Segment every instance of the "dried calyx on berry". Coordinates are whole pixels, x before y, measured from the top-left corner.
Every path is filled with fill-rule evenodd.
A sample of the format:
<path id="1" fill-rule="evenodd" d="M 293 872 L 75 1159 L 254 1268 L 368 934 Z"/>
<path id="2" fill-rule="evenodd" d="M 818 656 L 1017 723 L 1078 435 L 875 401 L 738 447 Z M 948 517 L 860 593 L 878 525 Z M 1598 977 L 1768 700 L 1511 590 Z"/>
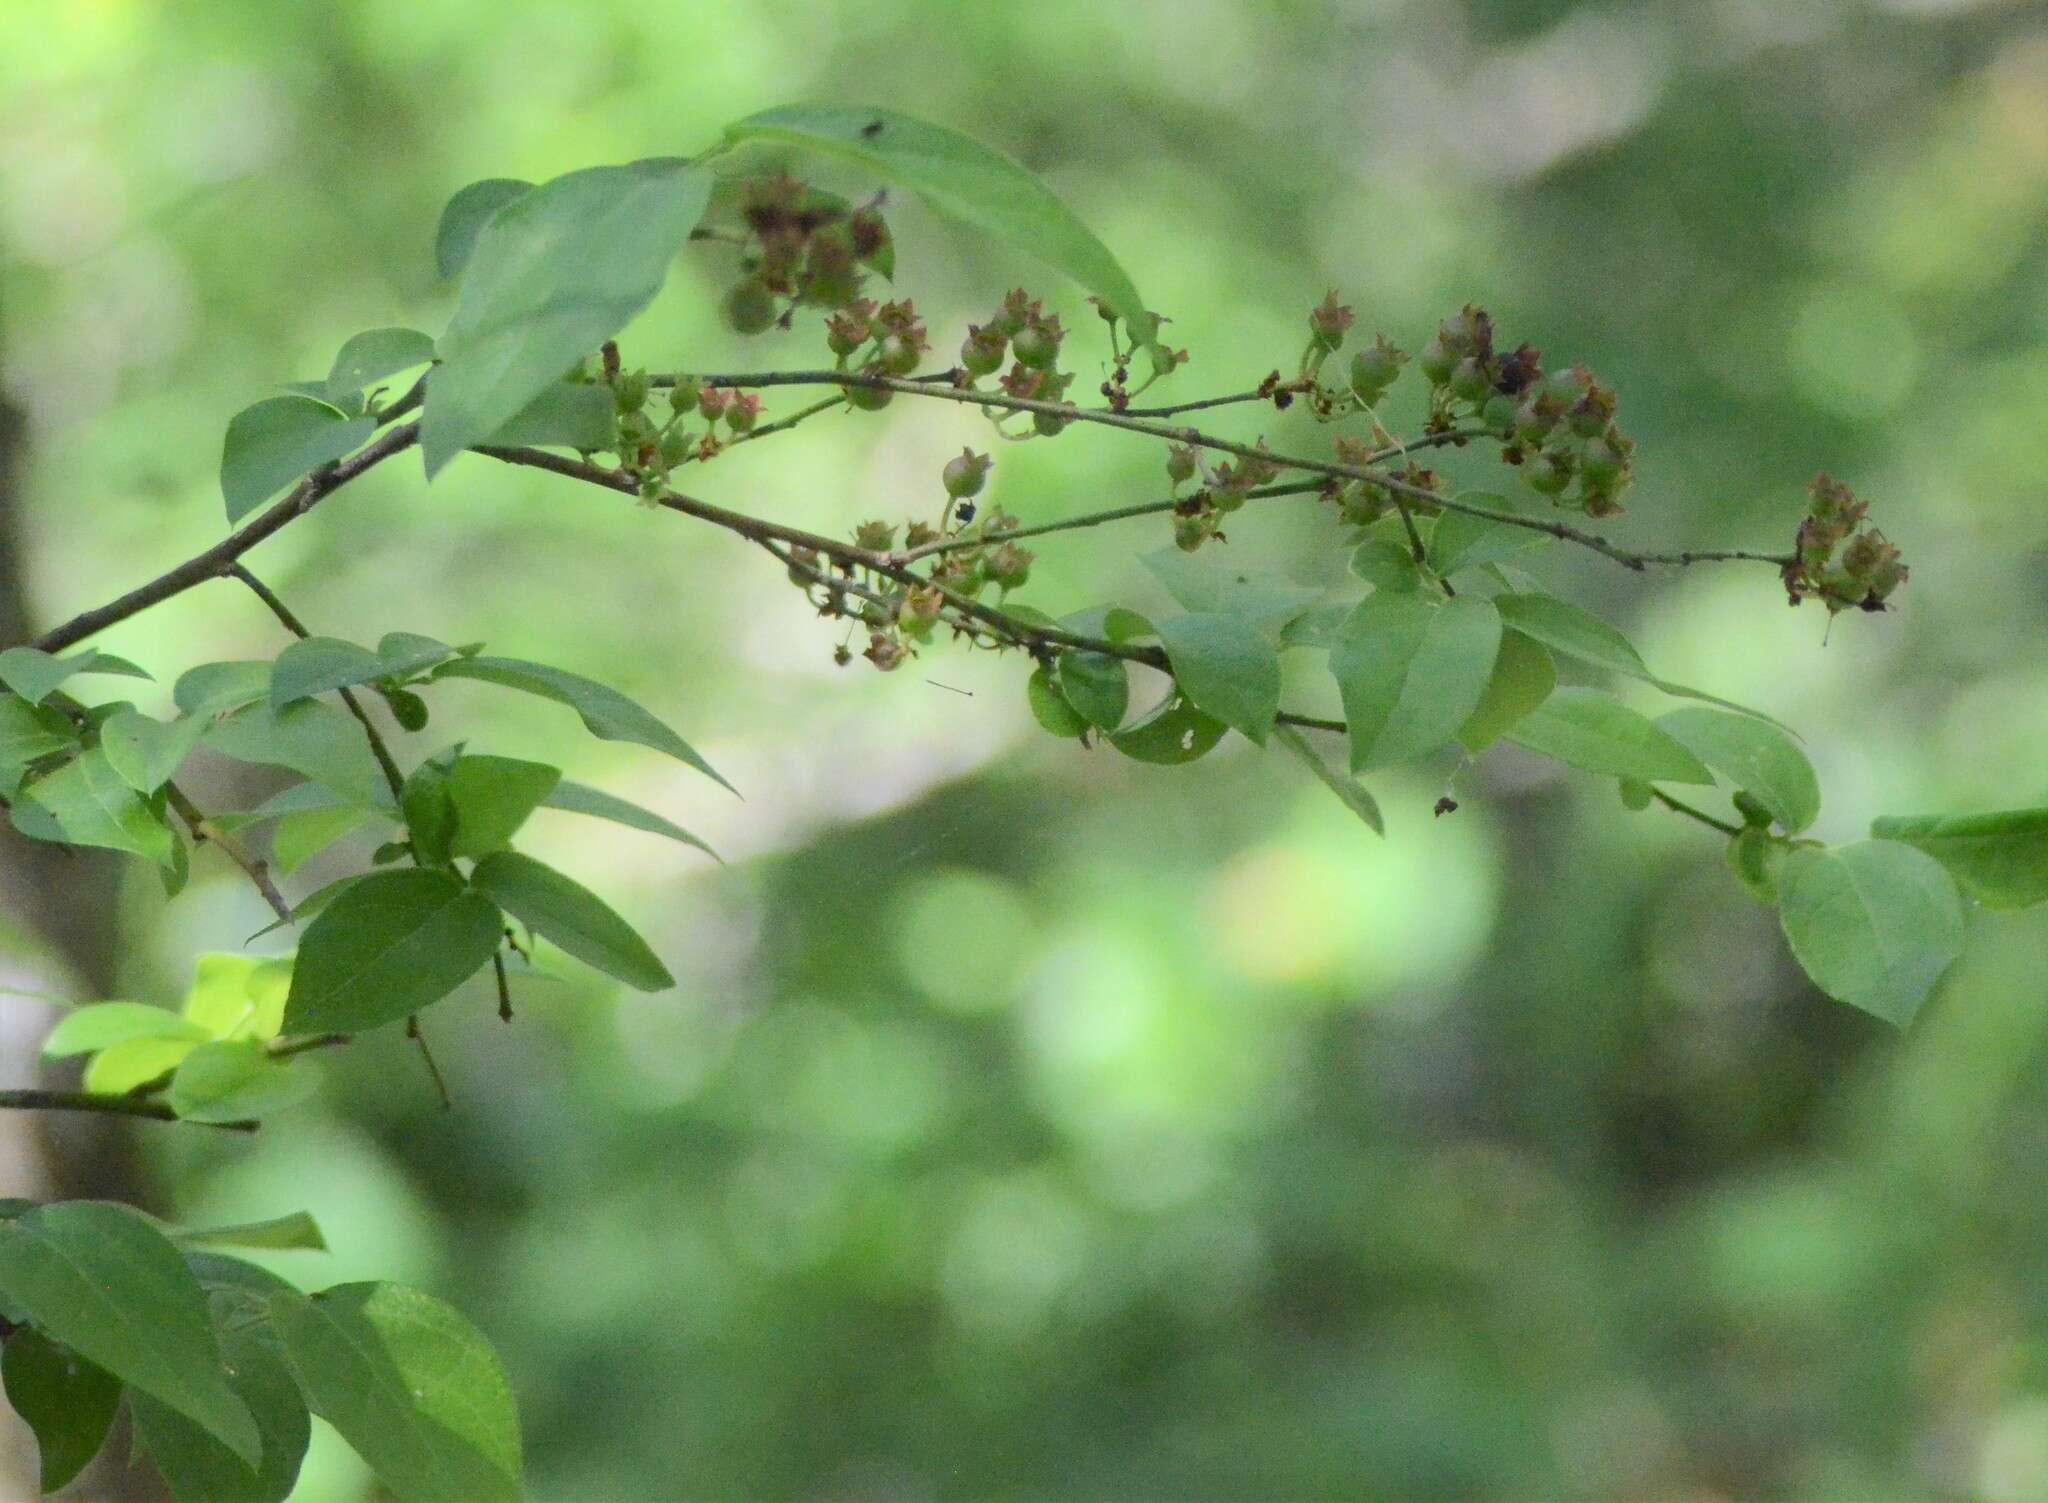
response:
<path id="1" fill-rule="evenodd" d="M 1354 320 L 1353 310 L 1340 302 L 1338 292 L 1333 288 L 1309 314 L 1311 350 L 1322 355 L 1333 353 L 1341 347 Z"/>
<path id="2" fill-rule="evenodd" d="M 948 461 L 942 469 L 942 482 L 947 495 L 956 500 L 964 500 L 978 495 L 983 490 L 993 459 L 988 453 L 978 454 L 964 447 L 960 455 Z"/>
<path id="3" fill-rule="evenodd" d="M 1857 498 L 1851 488 L 1822 473 L 1808 486 L 1809 508 L 1797 531 L 1794 557 L 1781 571 L 1791 605 L 1810 597 L 1821 599 L 1831 614 L 1852 608 L 1873 612 L 1884 610 L 1891 595 L 1906 582 L 1909 572 L 1897 547 L 1889 543 L 1877 529 L 1856 530 L 1867 514 L 1867 504 Z"/>
<path id="4" fill-rule="evenodd" d="M 1350 366 L 1349 383 L 1352 394 L 1361 405 L 1367 408 L 1376 407 L 1383 399 L 1409 358 L 1406 352 L 1389 342 L 1384 334 L 1376 334 L 1373 345 L 1354 354 Z"/>

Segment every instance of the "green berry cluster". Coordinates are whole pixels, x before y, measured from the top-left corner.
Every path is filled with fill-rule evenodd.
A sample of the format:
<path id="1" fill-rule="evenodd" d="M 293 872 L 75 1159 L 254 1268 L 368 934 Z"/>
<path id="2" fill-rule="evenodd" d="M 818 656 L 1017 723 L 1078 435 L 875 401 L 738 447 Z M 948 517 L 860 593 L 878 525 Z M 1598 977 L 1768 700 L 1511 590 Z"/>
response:
<path id="1" fill-rule="evenodd" d="M 873 376 L 906 377 L 914 373 L 931 346 L 926 329 L 909 299 L 876 304 L 860 298 L 827 318 L 827 340 L 841 369 L 854 369 Z M 887 389 L 849 387 L 845 393 L 850 404 L 862 410 L 879 410 L 887 406 L 895 394 Z"/>
<path id="2" fill-rule="evenodd" d="M 1272 483 L 1280 473 L 1278 465 L 1262 456 L 1245 456 L 1210 469 L 1202 465 L 1196 450 L 1188 444 L 1169 445 L 1166 466 L 1174 491 L 1200 473 L 1203 481 L 1201 487 L 1175 504 L 1172 514 L 1175 546 L 1191 554 L 1212 538 L 1225 539 L 1221 529 L 1222 519 L 1242 508 L 1253 489 Z"/>
<path id="3" fill-rule="evenodd" d="M 859 300 L 868 269 L 889 270 L 894 251 L 885 221 L 875 204 L 851 209 L 839 198 L 784 175 L 742 184 L 740 211 L 746 230 L 741 264 L 742 276 L 727 295 L 723 309 L 728 323 L 738 334 L 758 334 L 777 324 L 785 327 L 796 306 L 844 309 Z"/>
<path id="4" fill-rule="evenodd" d="M 1057 314 L 1045 314 L 1041 302 L 1020 288 L 1012 290 L 986 324 L 971 324 L 960 348 L 959 365 L 969 384 L 999 371 L 1006 357 L 1012 360 L 1011 368 L 998 379 L 1002 391 L 1016 398 L 1062 402 L 1074 376 L 1056 369 L 1065 331 Z M 1042 436 L 1053 436 L 1063 430 L 1068 420 L 1052 414 L 1033 414 L 1034 428 Z"/>
<path id="5" fill-rule="evenodd" d="M 1425 517 L 1438 516 L 1443 508 L 1416 492 L 1441 493 L 1446 485 L 1441 475 L 1412 461 L 1393 477 L 1404 485 L 1398 498 L 1393 490 L 1368 480 L 1354 480 L 1333 485 L 1324 495 L 1337 506 L 1341 520 L 1348 526 L 1367 527 L 1404 506 L 1411 515 Z M 1365 444 L 1340 436 L 1335 445 L 1339 462 L 1364 467 L 1373 463 L 1373 453 Z"/>
<path id="6" fill-rule="evenodd" d="M 1822 600 L 1831 614 L 1852 608 L 1870 612 L 1883 611 L 1890 596 L 1906 582 L 1909 572 L 1898 549 L 1873 527 L 1856 530 L 1867 514 L 1867 504 L 1857 498 L 1851 488 L 1821 472 L 1809 486 L 1810 507 L 1797 532 L 1795 555 L 1782 572 L 1791 605 L 1811 596 Z"/>

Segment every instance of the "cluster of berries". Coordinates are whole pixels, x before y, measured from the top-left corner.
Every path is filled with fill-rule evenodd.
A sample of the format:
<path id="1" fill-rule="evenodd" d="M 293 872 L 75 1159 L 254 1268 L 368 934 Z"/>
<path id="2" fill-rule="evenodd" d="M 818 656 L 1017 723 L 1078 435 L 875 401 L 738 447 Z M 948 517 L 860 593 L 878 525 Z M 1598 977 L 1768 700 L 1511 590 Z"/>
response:
<path id="1" fill-rule="evenodd" d="M 1209 468 L 1192 445 L 1170 444 L 1165 467 L 1174 492 L 1199 474 L 1203 483 L 1197 490 L 1177 501 L 1173 509 L 1174 541 L 1179 550 L 1192 553 L 1212 538 L 1222 539 L 1221 519 L 1239 510 L 1255 489 L 1271 483 L 1279 476 L 1279 465 L 1261 456 L 1245 456 Z"/>
<path id="2" fill-rule="evenodd" d="M 926 329 L 909 299 L 876 304 L 869 300 L 857 299 L 827 318 L 827 342 L 842 369 L 856 369 L 865 374 L 903 378 L 913 374 L 931 347 Z M 863 410 L 879 410 L 889 404 L 895 393 L 883 388 L 848 387 L 845 394 L 852 405 Z"/>
<path id="3" fill-rule="evenodd" d="M 1852 608 L 1873 612 L 1885 610 L 1887 600 L 1907 579 L 1909 571 L 1898 550 L 1877 529 L 1856 530 L 1867 514 L 1867 504 L 1856 498 L 1851 488 L 1822 473 L 1809 485 L 1810 506 L 1797 531 L 1795 555 L 1781 572 L 1791 605 L 1811 596 L 1822 600 L 1831 614 Z"/>
<path id="4" fill-rule="evenodd" d="M 893 243 L 877 204 L 853 208 L 840 198 L 784 175 L 742 184 L 740 212 L 748 233 L 741 278 L 728 294 L 723 307 L 728 324 L 739 334 L 758 334 L 779 323 L 785 328 L 796 306 L 844 309 L 859 300 L 868 268 L 889 275 L 893 268 Z"/>
<path id="5" fill-rule="evenodd" d="M 753 431 L 763 406 L 758 395 L 703 384 L 691 376 L 678 376 L 668 393 L 669 416 L 658 423 L 648 409 L 649 379 L 643 370 L 614 376 L 611 381 L 618 411 L 619 452 L 622 468 L 637 477 L 642 501 L 652 506 L 665 489 L 669 472 L 685 462 L 710 458 L 722 449 L 721 429 L 733 438 Z M 688 432 L 688 420 L 701 417 L 708 425 L 700 435 Z"/>
<path id="6" fill-rule="evenodd" d="M 994 316 L 986 324 L 971 324 L 960 349 L 959 364 L 969 384 L 998 372 L 1007 357 L 1013 362 L 997 383 L 1006 394 L 1020 399 L 1063 402 L 1074 375 L 1058 371 L 1057 363 L 1065 332 L 1057 314 L 1045 314 L 1041 303 L 1019 288 L 1007 294 Z M 1035 431 L 1046 437 L 1062 432 L 1068 420 L 1053 414 L 1033 413 Z"/>
<path id="7" fill-rule="evenodd" d="M 1436 517 L 1443 509 L 1421 493 L 1438 494 L 1444 490 L 1443 476 L 1410 460 L 1393 478 L 1403 484 L 1398 503 L 1393 490 L 1368 480 L 1354 480 L 1333 484 L 1324 495 L 1336 504 L 1341 520 L 1348 526 L 1367 527 L 1403 507 L 1413 516 Z M 1362 467 L 1372 466 L 1378 457 L 1370 447 L 1355 440 L 1340 436 L 1335 442 L 1336 455 L 1341 463 Z"/>

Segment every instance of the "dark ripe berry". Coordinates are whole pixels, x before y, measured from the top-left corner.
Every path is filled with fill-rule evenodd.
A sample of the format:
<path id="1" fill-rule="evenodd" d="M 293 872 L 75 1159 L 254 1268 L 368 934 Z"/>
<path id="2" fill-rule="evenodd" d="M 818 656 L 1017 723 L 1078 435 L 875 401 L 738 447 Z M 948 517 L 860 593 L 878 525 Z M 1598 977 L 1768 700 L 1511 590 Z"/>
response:
<path id="1" fill-rule="evenodd" d="M 964 525 L 970 523 L 974 520 L 977 510 L 975 503 L 969 499 L 958 502 L 954 509 L 954 518 L 957 524 Z"/>
<path id="2" fill-rule="evenodd" d="M 877 411 L 888 406 L 894 395 L 892 391 L 861 386 L 847 387 L 846 396 L 850 404 L 856 408 L 867 411 Z"/>
<path id="3" fill-rule="evenodd" d="M 728 326 L 736 333 L 749 336 L 760 334 L 772 326 L 777 316 L 775 299 L 763 283 L 756 279 L 748 279 L 735 285 L 726 296 L 723 312 Z"/>
<path id="4" fill-rule="evenodd" d="M 964 448 L 962 454 L 948 461 L 942 469 L 942 481 L 947 494 L 956 499 L 965 499 L 978 495 L 983 488 L 993 460 L 989 454 L 978 455 Z"/>
<path id="5" fill-rule="evenodd" d="M 1418 366 L 1432 386 L 1441 386 L 1447 383 L 1458 363 L 1457 358 L 1439 336 L 1426 345 L 1418 358 Z"/>
<path id="6" fill-rule="evenodd" d="M 1059 342 L 1057 337 L 1049 333 L 1042 324 L 1034 322 L 1019 330 L 1012 338 L 1012 348 L 1017 362 L 1033 369 L 1043 369 L 1052 365 L 1058 356 Z"/>
<path id="7" fill-rule="evenodd" d="M 1476 357 L 1468 356 L 1458 362 L 1451 374 L 1449 384 L 1452 395 L 1464 402 L 1475 404 L 1485 401 L 1492 391 L 1493 383 L 1484 363 Z"/>
<path id="8" fill-rule="evenodd" d="M 1538 493 L 1553 496 L 1560 494 L 1572 480 L 1572 465 L 1566 456 L 1555 451 L 1546 451 L 1524 466 L 1522 472 L 1525 482 Z"/>

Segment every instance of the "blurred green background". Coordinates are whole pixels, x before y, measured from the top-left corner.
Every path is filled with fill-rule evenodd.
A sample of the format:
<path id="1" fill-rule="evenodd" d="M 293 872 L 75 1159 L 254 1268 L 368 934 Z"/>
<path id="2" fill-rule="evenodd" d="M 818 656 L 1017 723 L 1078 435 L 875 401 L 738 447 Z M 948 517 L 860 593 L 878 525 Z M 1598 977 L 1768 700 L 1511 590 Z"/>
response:
<path id="1" fill-rule="evenodd" d="M 2048 1091 L 2039 1071 L 2048 917 L 1976 914 L 1970 950 L 1908 1038 L 1817 995 L 1703 832 L 1509 750 L 1456 773 L 1457 814 L 1431 818 L 1448 767 L 1381 779 L 1382 841 L 1287 765 L 1236 740 L 1189 770 L 1154 770 L 1037 734 L 1015 661 L 937 650 L 893 677 L 830 665 L 839 634 L 739 540 L 555 480 L 467 459 L 428 490 L 411 461 L 385 467 L 250 559 L 318 631 L 476 639 L 614 682 L 670 720 L 742 789 L 744 803 L 660 759 L 586 739 L 557 711 L 451 684 L 408 758 L 448 742 L 549 760 L 689 825 L 729 860 L 549 814 L 530 844 L 606 893 L 649 934 L 681 983 L 657 997 L 532 981 L 509 1029 L 478 987 L 427 1018 L 456 1106 L 446 1113 L 397 1038 L 328 1056 L 324 1099 L 248 1141 L 159 1128 L 113 1138 L 70 1123 L 6 1123 L 4 1194 L 129 1194 L 189 1219 L 316 1211 L 336 1249 L 277 1261 L 307 1286 L 378 1275 L 419 1281 L 462 1305 L 508 1358 L 539 1498 L 2033 1499 L 2048 1496 Z M 1409 349 L 1468 298 L 1560 365 L 1582 357 L 1619 390 L 1641 477 L 1619 535 L 1634 545 L 1784 545 L 1816 468 L 1856 483 L 1915 571 L 1895 613 L 1824 626 L 1758 569 L 1637 576 L 1552 552 L 1536 570 L 1628 627 L 1659 671 L 1774 711 L 1805 733 L 1829 798 L 1818 835 L 1853 839 L 1874 815 L 2043 802 L 2048 711 L 2048 12 L 1965 0 L 1384 0 L 1368 3 L 399 3 L 0 3 L 0 376 L 24 421 L 0 589 L 17 634 L 113 595 L 219 536 L 218 445 L 227 416 L 377 324 L 440 329 L 452 301 L 430 266 L 434 217 L 462 183 L 701 149 L 727 119 L 790 99 L 877 100 L 969 130 L 1039 170 L 1107 240 L 1195 356 L 1175 394 L 1241 389 L 1298 352 L 1306 308 L 1331 286 Z M 74 996 L 178 997 L 197 952 L 237 946 L 266 916 L 237 873 L 209 855 L 183 899 L 91 859 L 13 873 L 0 980 Z M 990 436 L 972 411 L 900 402 L 739 452 L 694 479 L 704 497 L 824 530 L 936 513 L 942 459 Z M 1078 291 L 899 202 L 899 285 L 928 315 L 940 357 L 1019 279 L 1066 314 L 1086 386 L 1097 358 Z M 1159 452 L 1117 433 L 998 448 L 994 499 L 1031 522 L 1160 494 Z M 817 363 L 814 329 L 737 342 L 713 315 L 731 261 L 697 248 L 625 342 L 628 362 L 708 369 Z M 168 682 L 190 662 L 275 652 L 275 623 L 223 582 L 105 636 Z M 1049 610 L 1156 599 L 1134 556 L 1168 540 L 1147 520 L 1046 541 L 1026 599 Z M 1278 504 L 1238 519 L 1231 557 L 1331 582 L 1344 560 L 1326 513 Z M 331 1435 L 317 1442 L 302 1497 L 361 1498 L 370 1483 Z M 46 1010 L 2 997 L 8 1084 L 28 1081 Z M 1216 432 L 1318 445 L 1308 420 L 1226 409 Z M 192 783 L 216 804 L 269 790 L 217 761 Z M 10 1418 L 0 1436 L 24 1487 L 31 1442 Z"/>

